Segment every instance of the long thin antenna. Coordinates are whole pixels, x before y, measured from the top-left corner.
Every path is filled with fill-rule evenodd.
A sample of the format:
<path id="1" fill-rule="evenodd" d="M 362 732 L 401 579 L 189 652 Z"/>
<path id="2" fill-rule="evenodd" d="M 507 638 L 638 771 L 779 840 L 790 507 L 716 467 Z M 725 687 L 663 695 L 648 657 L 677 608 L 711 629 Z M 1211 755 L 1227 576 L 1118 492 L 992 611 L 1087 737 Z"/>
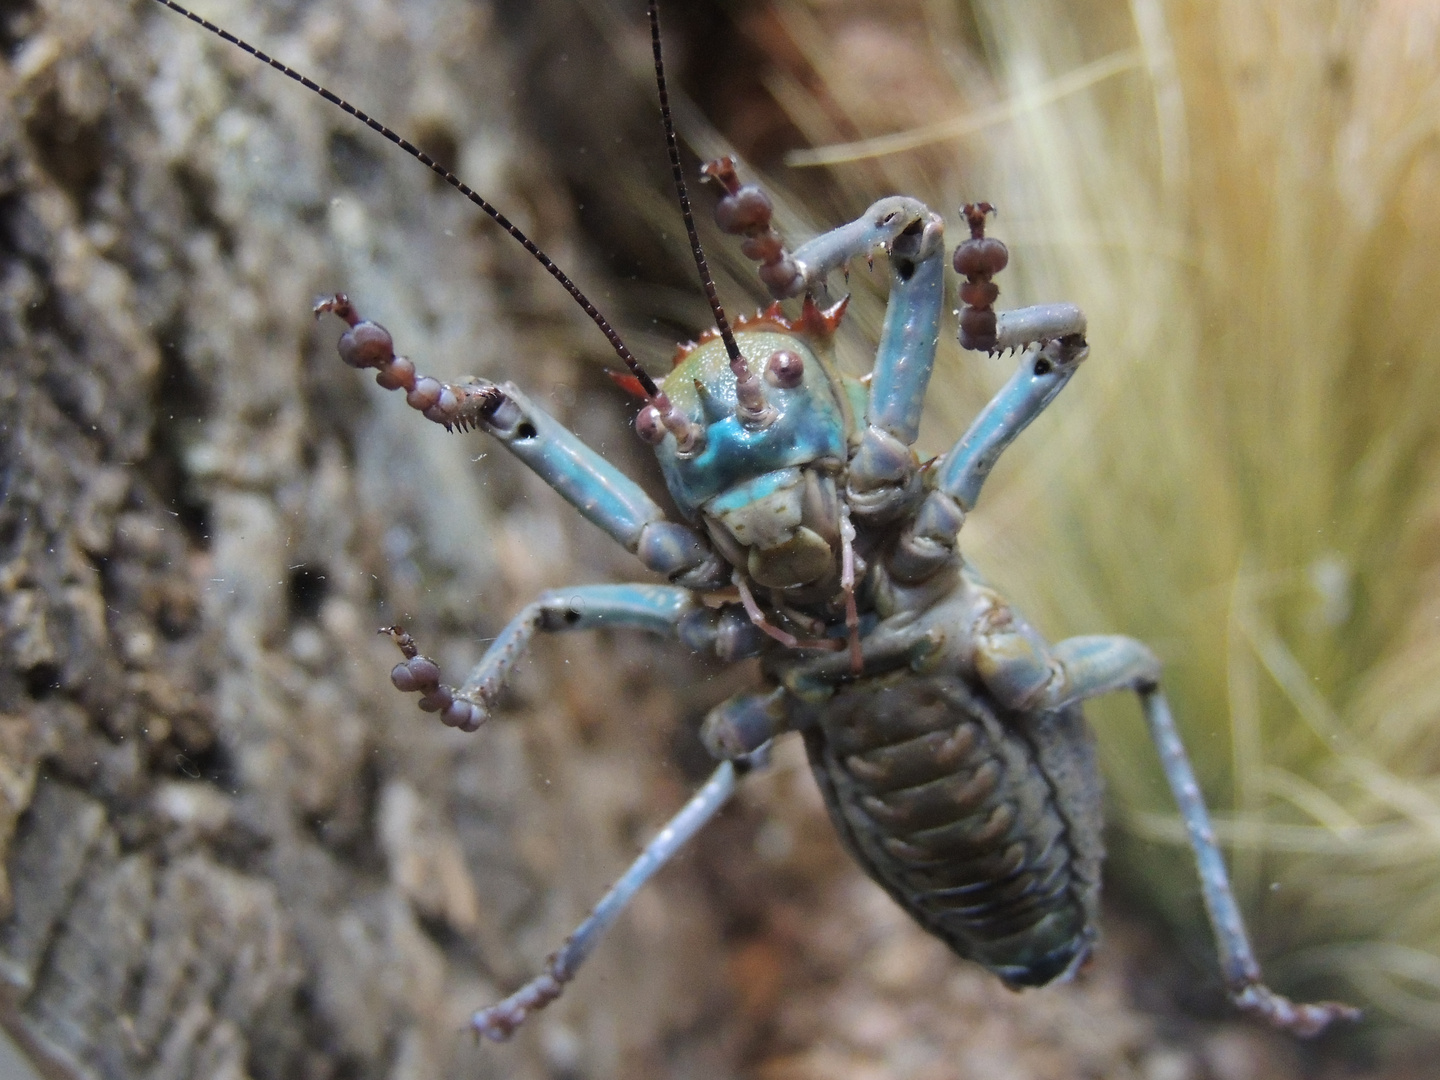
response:
<path id="1" fill-rule="evenodd" d="M 766 426 L 774 420 L 774 411 L 766 406 L 760 381 L 749 369 L 737 343 L 719 299 L 716 287 L 705 257 L 695 224 L 685 181 L 665 79 L 658 5 L 658 0 L 647 0 L 647 10 L 651 27 L 652 41 L 658 95 L 674 182 L 696 265 L 702 285 L 730 360 L 730 366 L 736 377 L 741 416 L 748 426 Z"/>
<path id="2" fill-rule="evenodd" d="M 155 0 L 273 68 L 352 116 L 415 158 L 459 192 L 492 219 L 542 265 L 545 269 L 574 299 L 602 332 L 616 353 L 639 382 L 648 397 L 653 399 L 660 395 L 659 389 L 651 377 L 640 365 L 608 321 L 571 280 L 547 255 L 501 212 L 466 184 L 423 151 L 386 126 L 324 87 L 229 32 L 171 0 Z"/>

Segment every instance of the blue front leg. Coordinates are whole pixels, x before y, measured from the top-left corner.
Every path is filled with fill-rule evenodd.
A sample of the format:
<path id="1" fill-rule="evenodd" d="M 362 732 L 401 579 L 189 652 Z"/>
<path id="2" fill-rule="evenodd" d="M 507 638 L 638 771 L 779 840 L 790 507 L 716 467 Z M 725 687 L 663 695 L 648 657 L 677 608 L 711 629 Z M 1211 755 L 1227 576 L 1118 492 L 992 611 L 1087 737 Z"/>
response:
<path id="1" fill-rule="evenodd" d="M 315 314 L 334 313 L 350 326 L 337 343 L 342 361 L 355 368 L 376 368 L 376 383 L 387 389 L 404 391 L 408 403 L 431 421 L 451 429 L 484 428 L 592 522 L 641 559 L 646 566 L 692 588 L 722 587 L 728 578 L 728 568 L 711 550 L 707 540 L 688 526 L 667 521 L 662 509 L 634 482 L 513 386 L 477 379 L 453 385 L 419 373 L 413 361 L 395 353 L 391 335 L 382 326 L 363 318 L 346 296 L 340 294 L 317 303 Z"/>
<path id="2" fill-rule="evenodd" d="M 1035 353 L 1027 355 L 1014 375 L 989 403 L 940 464 L 938 488 L 955 500 L 964 512 L 973 509 L 983 485 L 1004 449 L 1043 411 L 1068 382 L 1088 353 L 1088 346 L 1079 334 L 1051 340 Z"/>
<path id="3" fill-rule="evenodd" d="M 856 518 L 873 525 L 895 518 L 916 496 L 918 463 L 910 447 L 918 435 L 922 406 L 933 369 L 945 292 L 943 219 L 915 200 L 897 197 L 876 202 L 861 218 L 816 238 L 797 250 L 794 257 L 810 288 L 821 283 L 826 273 L 858 255 L 868 255 L 877 245 L 888 251 L 893 271 L 886 316 L 871 378 L 866 428 L 851 459 L 847 479 L 847 501 Z"/>
<path id="4" fill-rule="evenodd" d="M 941 226 L 938 217 L 925 225 L 918 235 L 907 234 L 902 241 L 914 241 L 915 257 L 903 253 L 901 241 L 897 241 L 892 257 L 893 279 L 871 383 L 866 426 L 851 458 L 847 478 L 847 501 L 857 521 L 879 526 L 898 517 L 919 498 L 918 460 L 911 447 L 918 434 L 923 403 L 932 372 L 938 340 L 940 311 L 944 298 L 944 253 Z"/>
<path id="5" fill-rule="evenodd" d="M 933 213 L 915 232 L 903 234 L 892 246 L 892 283 L 871 383 L 867 422 L 909 446 L 918 436 L 922 408 L 933 368 L 939 336 L 939 322 L 944 299 L 945 256 L 942 221 Z"/>
<path id="6" fill-rule="evenodd" d="M 855 220 L 812 239 L 793 253 L 800 284 L 790 295 L 823 287 L 826 277 L 856 257 L 870 257 L 877 248 L 888 252 L 892 266 L 891 292 L 871 383 L 868 421 L 907 445 L 918 435 L 921 409 L 933 366 L 944 294 L 943 220 L 916 199 L 893 197 L 877 201 Z"/>

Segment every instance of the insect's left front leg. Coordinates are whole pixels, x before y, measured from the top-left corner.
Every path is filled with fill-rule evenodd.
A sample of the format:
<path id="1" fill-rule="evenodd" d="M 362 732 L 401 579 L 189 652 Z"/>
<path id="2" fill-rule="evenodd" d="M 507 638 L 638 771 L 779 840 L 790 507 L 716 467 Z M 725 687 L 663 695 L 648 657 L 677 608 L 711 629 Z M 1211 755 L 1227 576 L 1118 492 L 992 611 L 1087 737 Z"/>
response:
<path id="1" fill-rule="evenodd" d="M 1117 690 L 1132 690 L 1138 695 L 1149 730 L 1160 754 L 1161 763 L 1184 822 L 1197 865 L 1205 906 L 1217 941 L 1226 988 L 1235 1004 L 1278 1027 L 1304 1037 L 1318 1034 L 1337 1019 L 1358 1019 L 1358 1010 L 1338 1002 L 1295 1003 L 1266 987 L 1235 899 L 1206 805 L 1160 684 L 1160 663 L 1151 650 L 1139 641 L 1121 636 L 1084 636 L 1067 639 L 1048 649 L 1018 627 L 1004 627 L 980 636 L 974 663 L 987 687 L 1005 704 L 1025 712 L 1051 710 Z"/>
<path id="2" fill-rule="evenodd" d="M 967 431 L 943 459 L 939 467 L 938 488 L 953 499 L 966 513 L 974 507 L 985 482 L 1002 453 L 1014 440 L 1050 403 L 1068 383 L 1089 351 L 1082 334 L 1051 339 L 1037 351 L 1024 357 L 1015 373 L 974 420 Z"/>
<path id="3" fill-rule="evenodd" d="M 890 244 L 892 281 L 879 345 L 869 387 L 866 424 L 847 472 L 847 502 L 857 518 L 878 524 L 892 518 L 911 502 L 919 465 L 911 447 L 918 436 L 922 409 L 934 365 L 944 293 L 944 262 L 943 224 L 939 216 L 929 212 L 916 220 Z"/>
<path id="4" fill-rule="evenodd" d="M 940 464 L 938 488 L 965 513 L 974 507 L 984 483 L 1003 450 L 1051 403 L 1088 354 L 1085 315 L 1074 303 L 1055 303 L 997 313 L 992 306 L 1000 291 L 991 279 L 1008 265 L 1008 251 L 1002 242 L 984 235 L 985 217 L 995 209 L 983 202 L 962 207 L 971 229 L 971 237 L 956 248 L 953 262 L 956 271 L 967 278 L 958 291 L 965 306 L 959 313 L 959 341 L 965 349 L 994 353 L 1040 346 L 1024 358 L 1015 374 L 974 421 Z"/>

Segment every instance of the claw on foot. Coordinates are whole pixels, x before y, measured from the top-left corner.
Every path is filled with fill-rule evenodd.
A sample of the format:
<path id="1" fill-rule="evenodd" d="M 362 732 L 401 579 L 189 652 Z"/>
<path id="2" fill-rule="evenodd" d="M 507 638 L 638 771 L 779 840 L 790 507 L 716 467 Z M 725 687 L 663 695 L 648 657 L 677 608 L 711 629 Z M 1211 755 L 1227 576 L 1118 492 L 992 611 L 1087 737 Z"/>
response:
<path id="1" fill-rule="evenodd" d="M 470 1023 L 476 1034 L 497 1042 L 508 1041 L 531 1014 L 556 1000 L 561 994 L 568 977 L 558 970 L 557 958 L 553 955 L 547 962 L 547 970 L 501 1002 L 476 1012 Z"/>
<path id="2" fill-rule="evenodd" d="M 349 326 L 339 340 L 337 349 L 346 365 L 359 369 L 376 368 L 376 383 L 388 390 L 404 390 L 408 404 L 447 429 L 464 431 L 483 424 L 505 399 L 503 392 L 493 384 L 482 380 L 461 384 L 449 384 L 419 373 L 414 362 L 395 353 L 393 338 L 381 324 L 364 319 L 346 295 L 342 293 L 317 301 L 313 310 L 316 317 L 332 312 Z"/>
<path id="3" fill-rule="evenodd" d="M 1255 983 L 1247 986 L 1233 996 L 1234 1003 L 1241 1010 L 1264 1019 L 1273 1026 L 1302 1038 L 1310 1038 L 1320 1034 L 1336 1021 L 1358 1021 L 1362 1015 L 1361 1010 L 1338 1002 L 1296 1003 L 1276 993 L 1263 984 Z"/>
<path id="4" fill-rule="evenodd" d="M 392 669 L 391 680 L 396 689 L 406 693 L 417 692 L 422 695 L 418 704 L 422 711 L 439 713 L 443 723 L 467 732 L 477 730 L 489 717 L 483 705 L 460 695 L 458 690 L 440 681 L 440 666 L 432 659 L 420 654 L 414 640 L 402 626 L 382 627 L 378 632 L 390 636 L 406 658 Z"/>

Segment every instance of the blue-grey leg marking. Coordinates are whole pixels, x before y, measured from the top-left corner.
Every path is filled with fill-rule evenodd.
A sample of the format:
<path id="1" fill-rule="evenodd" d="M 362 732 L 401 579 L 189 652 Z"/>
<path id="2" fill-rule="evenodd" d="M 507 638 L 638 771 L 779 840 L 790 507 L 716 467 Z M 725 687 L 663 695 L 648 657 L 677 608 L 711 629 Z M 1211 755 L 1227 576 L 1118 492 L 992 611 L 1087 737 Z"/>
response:
<path id="1" fill-rule="evenodd" d="M 473 1014 L 472 1025 L 478 1033 L 496 1041 L 506 1041 L 531 1013 L 556 999 L 637 891 L 714 816 L 736 789 L 736 765 L 726 760 L 716 769 L 707 782 L 665 826 L 546 964 L 545 971 L 500 1003 Z"/>
<path id="2" fill-rule="evenodd" d="M 1296 1003 L 1265 986 L 1236 902 L 1205 804 L 1164 696 L 1157 686 L 1138 689 L 1145 717 L 1186 828 L 1197 863 L 1206 908 L 1219 945 L 1224 976 L 1232 1000 L 1241 1009 L 1261 1017 L 1273 1025 L 1306 1037 L 1317 1034 L 1338 1019 L 1359 1020 L 1360 1010 L 1337 1002 Z"/>
<path id="3" fill-rule="evenodd" d="M 966 512 L 974 507 L 984 483 L 1004 449 L 1041 413 L 1068 382 L 1088 351 L 1082 340 L 1059 339 L 1050 342 L 1035 353 L 1024 357 L 1018 370 L 982 411 L 959 441 L 944 458 L 940 467 L 939 489 L 952 496 Z"/>
<path id="4" fill-rule="evenodd" d="M 513 618 L 492 643 L 456 695 L 488 713 L 513 668 L 536 633 L 605 627 L 641 629 L 663 634 L 673 634 L 681 620 L 698 606 L 694 594 L 686 588 L 645 584 L 589 585 L 547 591 Z"/>
<path id="5" fill-rule="evenodd" d="M 909 446 L 918 435 L 923 402 L 932 372 L 939 335 L 939 321 L 944 298 L 945 254 L 941 221 L 932 214 L 913 244 L 908 236 L 894 244 L 892 254 L 892 282 L 870 387 L 867 421 Z"/>
<path id="6" fill-rule="evenodd" d="M 722 584 L 726 575 L 722 562 L 710 550 L 708 542 L 687 526 L 667 521 L 663 510 L 631 479 L 588 446 L 511 383 L 499 387 L 505 398 L 480 424 L 587 518 L 640 558 L 649 567 L 674 578 L 685 574 L 687 584 Z"/>
<path id="7" fill-rule="evenodd" d="M 1083 337 L 1087 327 L 1085 316 L 1076 305 L 1067 302 L 1033 306 L 997 313 L 997 337 L 996 352 L 1025 348 L 1032 344 L 1058 338 L 1076 335 Z"/>
<path id="8" fill-rule="evenodd" d="M 895 242 L 903 232 L 917 221 L 927 222 L 936 216 L 922 203 L 910 197 L 894 196 L 875 202 L 857 219 L 813 238 L 794 252 L 793 259 L 800 272 L 787 296 L 795 296 L 822 288 L 829 274 L 843 267 L 854 258 L 868 255 Z"/>
<path id="9" fill-rule="evenodd" d="M 1026 709 L 1052 709 L 1117 690 L 1130 689 L 1136 693 L 1186 830 L 1196 862 L 1206 910 L 1217 940 L 1225 984 L 1236 1005 L 1300 1036 L 1316 1034 L 1336 1019 L 1358 1019 L 1358 1011 L 1337 1003 L 1297 1004 L 1269 989 L 1262 981 L 1261 970 L 1248 937 L 1204 800 L 1159 682 L 1160 662 L 1142 642 L 1122 636 L 1089 636 L 1066 639 L 1047 652 L 1029 650 L 1034 641 L 1026 634 L 1024 645 L 1016 643 L 1019 634 L 993 635 L 999 646 L 982 665 L 1001 675 L 996 684 L 1007 693 L 1030 681 Z M 1048 682 L 1039 678 L 1041 668 L 1049 672 Z M 1028 667 L 1033 678 L 1028 680 L 1020 671 Z M 982 669 L 987 686 L 994 688 Z"/>

